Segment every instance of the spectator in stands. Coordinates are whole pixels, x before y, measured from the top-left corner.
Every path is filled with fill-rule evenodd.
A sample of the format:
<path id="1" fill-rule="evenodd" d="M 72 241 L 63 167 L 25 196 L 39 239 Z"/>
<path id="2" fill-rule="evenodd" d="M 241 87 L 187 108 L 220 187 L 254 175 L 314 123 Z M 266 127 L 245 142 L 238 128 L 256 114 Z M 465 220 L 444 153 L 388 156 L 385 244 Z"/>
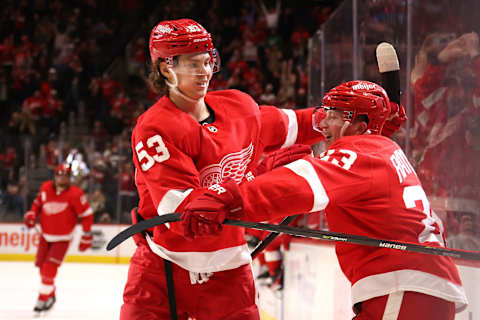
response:
<path id="1" fill-rule="evenodd" d="M 122 115 L 120 111 L 120 110 L 111 108 L 113 109 L 110 109 L 108 115 L 104 121 L 105 128 L 107 129 L 109 135 L 115 136 L 121 133 L 125 124 L 123 120 L 122 119 Z"/>
<path id="2" fill-rule="evenodd" d="M 120 185 L 118 195 L 120 198 L 120 204 L 122 212 L 122 222 L 129 222 L 130 218 L 130 211 L 135 207 L 138 202 L 138 198 L 135 183 L 134 168 L 130 162 L 124 163 L 121 171 L 116 177 Z"/>
<path id="3" fill-rule="evenodd" d="M 16 174 L 15 170 L 17 169 L 18 161 L 18 154 L 15 146 L 9 146 L 6 148 L 6 152 L 2 155 L 2 169 L 9 173 L 8 174 L 9 180 L 16 176 Z"/>
<path id="4" fill-rule="evenodd" d="M 17 127 L 21 134 L 27 135 L 28 136 L 32 136 L 36 134 L 37 130 L 37 126 L 33 117 L 29 109 L 22 107 L 22 110 L 16 114 L 12 114 L 12 121 L 11 125 L 12 129 L 16 127 Z"/>
<path id="5" fill-rule="evenodd" d="M 478 233 L 478 228 L 479 226 L 478 221 L 477 214 L 469 212 L 460 212 L 457 214 L 459 217 L 459 224 L 458 228 L 459 230 L 457 234 L 451 237 L 448 237 L 447 242 L 449 247 L 454 248 L 475 251 L 480 251 L 480 236 Z"/>
<path id="6" fill-rule="evenodd" d="M 281 13 L 281 0 L 276 0 L 275 5 L 276 6 L 266 6 L 263 0 L 259 0 L 259 5 L 264 16 L 268 29 L 272 30 L 276 32 L 278 25 Z"/>
<path id="7" fill-rule="evenodd" d="M 280 85 L 280 81 L 282 69 L 282 63 L 284 56 L 283 52 L 281 51 L 279 46 L 275 44 L 275 45 L 266 47 L 265 52 L 267 64 L 266 65 L 267 79 L 270 79 L 274 85 Z M 272 81 L 276 81 L 276 83 Z"/>
<path id="8" fill-rule="evenodd" d="M 0 217 L 6 221 L 18 221 L 23 215 L 24 211 L 23 204 L 22 200 L 19 195 L 19 186 L 16 181 L 10 180 L 7 184 L 6 191 L 2 194 L 1 198 Z"/>
<path id="9" fill-rule="evenodd" d="M 92 193 L 90 193 L 88 197 L 90 205 L 94 213 L 94 220 L 97 222 L 101 222 L 99 221 L 105 222 L 103 216 L 106 210 L 106 202 L 105 195 L 101 192 L 101 187 L 97 187 Z"/>
<path id="10" fill-rule="evenodd" d="M 65 159 L 66 163 L 68 163 L 70 167 L 71 173 L 72 182 L 77 186 L 83 190 L 84 192 L 88 190 L 88 179 L 90 170 L 84 156 L 85 152 L 81 149 L 73 148 L 69 152 Z"/>
<path id="11" fill-rule="evenodd" d="M 274 91 L 273 85 L 271 83 L 267 83 L 265 86 L 263 93 L 260 96 L 260 101 L 262 104 L 271 105 L 275 105 L 276 103 L 276 98 L 277 98 L 273 91 Z"/>
<path id="12" fill-rule="evenodd" d="M 48 141 L 47 145 L 45 145 L 45 155 L 46 167 L 51 171 L 52 177 L 53 175 L 54 170 L 58 165 L 59 163 L 60 151 L 58 147 L 58 141 L 53 138 Z"/>
<path id="13" fill-rule="evenodd" d="M 93 123 L 93 127 L 91 131 L 95 145 L 95 149 L 98 150 L 104 150 L 106 141 L 107 141 L 110 136 L 103 124 L 100 120 L 95 120 Z"/>
<path id="14" fill-rule="evenodd" d="M 293 61 L 289 60 L 287 61 L 283 61 L 281 66 L 280 85 L 278 99 L 279 104 L 283 107 L 290 108 L 294 108 L 295 104 L 295 96 L 296 92 L 297 76 L 293 69 L 292 71 Z"/>
<path id="15" fill-rule="evenodd" d="M 24 111 L 29 113 L 34 121 L 35 121 L 39 120 L 45 107 L 45 103 L 46 103 L 44 98 L 42 95 L 40 90 L 36 90 L 33 95 L 25 100 L 23 104 L 23 109 Z"/>

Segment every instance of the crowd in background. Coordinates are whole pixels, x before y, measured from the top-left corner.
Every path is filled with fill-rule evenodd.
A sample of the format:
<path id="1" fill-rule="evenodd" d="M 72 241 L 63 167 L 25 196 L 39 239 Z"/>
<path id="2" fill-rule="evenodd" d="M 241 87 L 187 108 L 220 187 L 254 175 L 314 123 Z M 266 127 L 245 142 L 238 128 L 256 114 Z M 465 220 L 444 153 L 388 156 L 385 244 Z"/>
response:
<path id="1" fill-rule="evenodd" d="M 154 21 L 169 18 L 194 17 L 212 33 L 222 61 L 221 71 L 213 78 L 210 90 L 234 88 L 248 92 L 261 104 L 270 104 L 285 108 L 306 107 L 308 75 L 307 70 L 308 40 L 341 1 L 307 1 L 299 3 L 287 0 L 254 0 L 229 3 L 222 1 L 160 1 L 152 6 L 136 0 L 100 1 L 79 0 L 66 3 L 62 1 L 22 1 L 5 1 L 1 16 L 2 28 L 0 35 L 0 103 L 4 112 L 1 128 L 3 138 L 0 142 L 0 189 L 1 195 L 0 220 L 19 221 L 33 199 L 42 181 L 52 178 L 53 169 L 60 162 L 67 161 L 78 168 L 74 170 L 74 181 L 88 194 L 97 222 L 128 222 L 128 211 L 135 205 L 136 197 L 130 153 L 130 134 L 137 117 L 158 98 L 145 82 L 148 69 L 148 33 Z"/>
<path id="2" fill-rule="evenodd" d="M 69 154 L 81 152 L 90 164 L 89 154 L 82 147 L 81 142 L 71 135 L 97 135 L 94 119 L 102 123 L 101 132 L 105 132 L 105 143 L 112 149 L 113 138 L 127 128 L 126 117 L 121 119 L 115 112 L 114 103 L 118 103 L 117 95 L 121 85 L 108 76 L 108 67 L 123 52 L 126 45 L 137 30 L 138 23 L 152 8 L 139 1 L 23 1 L 6 1 L 2 3 L 0 41 L 0 106 L 4 112 L 1 119 L 0 164 L 0 187 L 1 197 L 0 216 L 2 220 L 18 220 L 30 205 L 40 181 L 35 181 L 35 175 L 41 180 L 52 178 L 53 167 L 66 160 Z M 107 158 L 108 146 L 100 152 Z M 72 131 L 72 125 L 76 126 L 76 132 Z"/>
<path id="3" fill-rule="evenodd" d="M 3 111 L 0 128 L 0 221 L 20 221 L 43 181 L 52 178 L 53 170 L 59 162 L 68 161 L 74 170 L 74 180 L 87 194 L 97 222 L 116 222 L 129 223 L 129 211 L 137 201 L 131 158 L 130 135 L 137 116 L 153 104 L 157 97 L 145 82 L 148 71 L 148 33 L 157 20 L 193 17 L 210 31 L 221 58 L 222 70 L 213 77 L 209 90 L 234 88 L 247 92 L 261 104 L 269 104 L 284 108 L 307 107 L 309 86 L 308 65 L 309 40 L 343 1 L 339 0 L 295 1 L 291 0 L 201 1 L 188 0 L 147 2 L 131 0 L 17 1 L 5 0 L 1 10 L 0 51 L 0 106 Z M 404 3 L 385 0 L 368 2 L 372 6 L 362 14 L 369 17 L 360 36 L 363 74 L 366 80 L 377 81 L 374 50 L 378 33 L 404 44 L 399 28 L 405 23 Z M 333 45 L 327 55 L 327 62 L 340 67 L 326 77 L 331 85 L 347 79 L 351 73 L 352 37 L 347 24 L 346 33 L 328 28 Z M 478 234 L 478 215 L 458 212 L 449 216 L 453 245 L 458 246 L 454 237 L 464 234 Z M 425 142 L 419 138 L 412 146 L 413 162 L 428 185 L 427 173 L 418 161 L 425 152 Z M 471 130 L 470 138 L 478 136 L 477 117 L 471 116 L 477 109 L 469 113 L 461 113 L 465 123 Z M 415 63 L 412 76 L 412 90 L 421 85 L 425 70 Z M 311 227 L 327 227 L 318 214 L 304 223 Z M 457 73 L 446 80 L 453 84 L 462 80 Z M 460 191 L 471 197 L 480 191 L 470 189 Z M 466 145 L 452 140 L 453 145 L 443 150 Z M 478 154 L 478 138 L 475 143 L 470 150 Z M 420 111 L 422 101 L 416 99 L 415 110 Z M 398 45 L 399 54 L 404 57 L 405 47 Z M 445 167 L 447 174 L 458 174 L 465 171 L 451 171 Z M 467 172 L 464 179 L 478 179 Z M 416 131 L 423 140 L 428 136 Z M 416 120 L 422 120 L 417 114 L 412 114 Z M 414 129 L 423 123 L 416 121 Z M 445 190 L 434 193 L 440 196 Z M 428 29 L 417 34 L 427 34 Z M 428 50 L 428 43 L 421 48 Z"/>

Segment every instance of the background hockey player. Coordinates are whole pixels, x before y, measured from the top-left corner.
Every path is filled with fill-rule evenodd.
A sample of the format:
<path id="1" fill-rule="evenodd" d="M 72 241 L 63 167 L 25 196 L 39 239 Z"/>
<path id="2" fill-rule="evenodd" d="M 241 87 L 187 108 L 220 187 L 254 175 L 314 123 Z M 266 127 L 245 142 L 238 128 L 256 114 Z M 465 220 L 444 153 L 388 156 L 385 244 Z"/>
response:
<path id="1" fill-rule="evenodd" d="M 71 170 L 68 165 L 60 164 L 55 170 L 54 180 L 44 182 L 40 188 L 38 195 L 32 204 L 31 209 L 25 213 L 24 220 L 25 225 L 29 228 L 34 228 L 37 220 L 39 218 L 41 235 L 34 265 L 39 268 L 41 280 L 38 299 L 34 308 L 37 312 L 49 310 L 56 301 L 55 290 L 55 279 L 57 271 L 65 256 L 73 236 L 73 232 L 79 218 L 81 219 L 83 233 L 79 245 L 79 251 L 84 251 L 91 247 L 93 239 L 91 228 L 93 221 L 93 213 L 82 190 L 78 187 L 70 184 Z"/>
<path id="2" fill-rule="evenodd" d="M 211 36 L 202 26 L 190 19 L 161 21 L 152 31 L 149 42 L 152 67 L 149 79 L 151 85 L 158 93 L 167 93 L 138 118 L 132 136 L 133 161 L 136 168 L 136 183 L 140 198 L 137 214 L 133 214 L 133 222 L 181 210 L 201 188 L 221 183 L 227 178 L 236 183 L 253 178 L 252 170 L 256 167 L 263 153 L 298 143 L 310 145 L 323 139 L 322 134 L 314 130 L 312 124 L 313 108 L 298 110 L 282 110 L 272 106 L 260 106 L 248 95 L 237 90 L 226 90 L 207 92 L 212 75 L 220 69 L 220 58 L 212 43 Z M 137 248 L 130 262 L 129 274 L 124 293 L 124 303 L 121 309 L 121 319 L 185 319 L 189 317 L 199 319 L 259 319 L 251 260 L 243 229 L 226 227 L 218 238 L 186 239 L 180 224 L 157 226 L 144 236 L 135 236 Z"/>
<path id="3" fill-rule="evenodd" d="M 221 232 L 224 228 L 219 224 L 226 216 L 243 220 L 264 221 L 297 213 L 325 210 L 330 230 L 336 232 L 436 246 L 445 246 L 442 224 L 430 208 L 428 200 L 417 176 L 400 147 L 393 141 L 380 135 L 385 121 L 392 111 L 385 90 L 376 84 L 364 81 L 353 81 L 334 87 L 323 99 L 324 108 L 328 110 L 326 118 L 316 123 L 325 136 L 326 151 L 317 158 L 308 156 L 260 176 L 239 186 L 229 183 L 213 186 L 198 195 L 185 207 L 182 221 L 186 234 L 205 236 Z M 352 300 L 357 319 L 406 319 L 453 320 L 456 312 L 465 309 L 467 301 L 457 269 L 451 258 L 336 242 L 336 253 L 341 269 L 352 285 Z"/>

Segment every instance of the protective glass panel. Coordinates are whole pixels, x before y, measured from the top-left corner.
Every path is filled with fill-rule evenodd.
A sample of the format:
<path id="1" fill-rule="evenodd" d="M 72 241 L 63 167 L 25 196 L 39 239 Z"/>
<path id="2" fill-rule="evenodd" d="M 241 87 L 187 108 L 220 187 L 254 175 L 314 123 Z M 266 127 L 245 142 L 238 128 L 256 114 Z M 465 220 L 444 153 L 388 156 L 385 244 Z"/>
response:
<path id="1" fill-rule="evenodd" d="M 408 122 L 392 138 L 401 145 L 418 174 L 435 212 L 440 217 L 447 232 L 448 247 L 480 251 L 480 155 L 480 66 L 478 34 L 480 30 L 480 2 L 475 0 L 455 1 L 421 0 L 398 0 L 390 1 L 374 0 L 364 1 L 346 0 L 335 12 L 310 41 L 310 82 L 309 102 L 320 105 L 323 94 L 339 83 L 356 78 L 382 83 L 376 60 L 376 46 L 383 41 L 389 42 L 395 47 L 400 64 L 400 74 L 402 93 L 402 103 L 407 110 Z"/>

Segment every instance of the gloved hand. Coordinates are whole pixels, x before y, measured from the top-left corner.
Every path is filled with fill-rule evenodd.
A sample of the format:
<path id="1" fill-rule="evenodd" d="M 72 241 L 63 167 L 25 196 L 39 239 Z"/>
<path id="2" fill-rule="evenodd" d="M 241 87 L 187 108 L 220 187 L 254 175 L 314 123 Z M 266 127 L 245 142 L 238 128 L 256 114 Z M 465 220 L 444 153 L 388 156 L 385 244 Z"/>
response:
<path id="1" fill-rule="evenodd" d="M 81 237 L 79 245 L 78 250 L 82 252 L 85 251 L 92 246 L 93 242 L 93 236 L 91 232 L 85 232 Z"/>
<path id="2" fill-rule="evenodd" d="M 383 136 L 390 137 L 406 122 L 407 118 L 404 107 L 392 102 L 390 102 L 391 110 L 390 116 L 389 116 L 385 122 L 381 133 Z"/>
<path id="3" fill-rule="evenodd" d="M 237 183 L 231 179 L 227 179 L 221 185 L 217 184 L 213 185 L 201 192 L 187 204 L 181 217 L 181 221 L 183 228 L 183 232 L 185 237 L 193 239 L 195 237 L 217 235 L 223 230 L 222 222 L 228 217 L 233 217 L 239 214 L 243 208 L 243 200 Z"/>
<path id="4" fill-rule="evenodd" d="M 34 227 L 36 222 L 36 218 L 35 213 L 34 211 L 29 211 L 25 213 L 24 218 L 24 223 L 27 227 L 29 229 Z"/>
<path id="5" fill-rule="evenodd" d="M 312 115 L 312 124 L 313 128 L 315 131 L 322 132 L 322 123 L 323 121 L 326 117 L 326 111 L 324 107 L 316 107 Z"/>
<path id="6" fill-rule="evenodd" d="M 277 167 L 287 164 L 302 158 L 307 155 L 311 155 L 312 151 L 311 147 L 307 145 L 295 144 L 295 145 L 277 150 L 264 158 L 257 167 L 253 170 L 255 176 L 257 176 L 272 170 Z"/>

